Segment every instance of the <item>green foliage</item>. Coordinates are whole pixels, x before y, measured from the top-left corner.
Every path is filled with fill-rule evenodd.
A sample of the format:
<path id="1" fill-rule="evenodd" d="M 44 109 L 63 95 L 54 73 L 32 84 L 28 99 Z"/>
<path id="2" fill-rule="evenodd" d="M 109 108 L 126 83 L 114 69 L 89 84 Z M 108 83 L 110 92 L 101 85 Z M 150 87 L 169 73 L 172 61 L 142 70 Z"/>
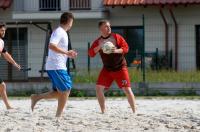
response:
<path id="1" fill-rule="evenodd" d="M 180 72 L 170 71 L 164 70 L 160 70 L 162 71 L 147 71 L 146 75 L 147 81 L 148 82 L 200 82 L 200 72 L 198 71 L 192 71 Z"/>
<path id="2" fill-rule="evenodd" d="M 122 92 L 124 91 L 118 90 L 110 90 L 106 92 L 105 91 L 105 96 L 108 97 L 119 97 L 124 96 L 126 95 Z"/>
<path id="3" fill-rule="evenodd" d="M 94 70 L 93 70 L 89 73 L 86 71 L 85 70 L 77 71 L 72 77 L 74 83 L 92 83 L 96 82 L 98 75 L 100 71 L 100 69 L 96 69 Z"/>
<path id="4" fill-rule="evenodd" d="M 200 82 L 200 71 L 194 71 L 178 72 L 170 70 L 161 70 L 157 71 L 153 70 L 146 70 L 146 82 L 183 82 Z M 99 74 L 100 69 L 95 69 L 91 71 L 90 74 L 86 71 L 82 70 L 73 75 L 73 79 L 74 83 L 95 83 Z M 133 82 L 142 82 L 142 71 L 132 67 L 130 68 L 129 69 L 129 75 L 132 83 Z"/>
<path id="5" fill-rule="evenodd" d="M 12 92 L 9 92 L 8 95 L 11 96 L 26 97 L 29 96 L 34 93 L 35 93 L 35 90 L 33 89 L 28 88 L 25 90 L 19 90 L 13 89 Z"/>
<path id="6" fill-rule="evenodd" d="M 167 96 L 169 94 L 162 92 L 161 92 L 158 90 L 152 90 L 154 91 L 149 91 L 148 96 Z"/>
<path id="7" fill-rule="evenodd" d="M 86 91 L 82 90 L 72 89 L 70 95 L 72 97 L 86 97 L 87 96 Z"/>
<path id="8" fill-rule="evenodd" d="M 156 71 L 150 70 L 146 70 L 146 82 L 200 82 L 200 72 L 198 71 L 191 71 L 179 72 L 168 70 L 162 70 Z M 129 69 L 129 74 L 132 82 L 142 82 L 142 72 L 140 70 L 136 70 L 132 68 Z"/>

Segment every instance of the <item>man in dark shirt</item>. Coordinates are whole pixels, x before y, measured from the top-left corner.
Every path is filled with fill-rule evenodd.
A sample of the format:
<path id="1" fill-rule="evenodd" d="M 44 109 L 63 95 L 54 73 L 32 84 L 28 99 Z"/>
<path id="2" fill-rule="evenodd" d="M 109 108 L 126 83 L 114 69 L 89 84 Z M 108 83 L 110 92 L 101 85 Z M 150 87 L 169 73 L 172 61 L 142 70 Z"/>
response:
<path id="1" fill-rule="evenodd" d="M 118 34 L 112 33 L 111 32 L 110 22 L 106 20 L 103 20 L 99 22 L 99 28 L 101 35 L 98 39 L 96 39 L 89 50 L 89 57 L 94 57 L 98 52 L 100 55 L 103 63 L 103 67 L 99 75 L 96 85 L 96 90 L 97 96 L 100 106 L 102 113 L 106 112 L 105 111 L 105 99 L 103 91 L 109 88 L 113 81 L 116 81 L 118 86 L 124 91 L 128 99 L 128 101 L 131 107 L 133 112 L 135 113 L 136 109 L 135 104 L 135 98 L 133 93 L 131 89 L 131 85 L 128 72 L 126 61 L 124 56 L 128 51 L 128 45 L 124 39 L 123 37 Z M 110 54 L 104 53 L 102 49 L 103 45 L 108 42 L 113 43 L 114 47 L 112 49 Z"/>

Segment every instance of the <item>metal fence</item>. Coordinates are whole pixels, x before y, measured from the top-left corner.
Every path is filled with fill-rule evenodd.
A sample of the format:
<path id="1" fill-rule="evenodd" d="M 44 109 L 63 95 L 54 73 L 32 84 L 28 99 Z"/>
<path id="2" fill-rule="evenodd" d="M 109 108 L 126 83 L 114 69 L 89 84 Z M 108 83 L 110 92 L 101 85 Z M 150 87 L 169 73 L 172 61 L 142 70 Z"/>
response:
<path id="1" fill-rule="evenodd" d="M 61 8 L 60 0 L 39 0 L 39 10 L 42 11 L 59 11 Z"/>

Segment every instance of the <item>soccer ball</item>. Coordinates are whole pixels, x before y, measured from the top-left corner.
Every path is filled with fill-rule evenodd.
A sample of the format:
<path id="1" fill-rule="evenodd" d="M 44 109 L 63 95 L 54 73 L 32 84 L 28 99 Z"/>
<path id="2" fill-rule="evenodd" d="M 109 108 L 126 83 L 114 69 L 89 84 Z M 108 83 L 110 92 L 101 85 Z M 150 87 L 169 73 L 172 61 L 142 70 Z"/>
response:
<path id="1" fill-rule="evenodd" d="M 112 53 L 112 49 L 115 47 L 113 43 L 109 41 L 105 43 L 105 45 L 104 43 L 102 47 L 103 53 L 108 54 Z"/>

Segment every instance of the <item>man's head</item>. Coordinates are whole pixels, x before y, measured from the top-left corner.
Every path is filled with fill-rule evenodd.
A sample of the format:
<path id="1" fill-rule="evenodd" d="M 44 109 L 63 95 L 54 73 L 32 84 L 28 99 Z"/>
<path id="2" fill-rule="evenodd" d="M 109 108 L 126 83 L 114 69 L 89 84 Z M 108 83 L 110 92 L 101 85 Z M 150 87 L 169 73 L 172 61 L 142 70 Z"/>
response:
<path id="1" fill-rule="evenodd" d="M 0 22 L 0 38 L 3 38 L 5 35 L 6 27 L 5 23 Z"/>
<path id="2" fill-rule="evenodd" d="M 108 20 L 101 20 L 100 22 L 99 20 L 98 26 L 101 33 L 101 35 L 105 37 L 111 34 L 111 30 L 110 23 Z"/>
<path id="3" fill-rule="evenodd" d="M 67 30 L 69 30 L 72 26 L 74 18 L 73 14 L 69 12 L 65 12 L 61 15 L 60 20 L 60 24 L 67 27 Z"/>

